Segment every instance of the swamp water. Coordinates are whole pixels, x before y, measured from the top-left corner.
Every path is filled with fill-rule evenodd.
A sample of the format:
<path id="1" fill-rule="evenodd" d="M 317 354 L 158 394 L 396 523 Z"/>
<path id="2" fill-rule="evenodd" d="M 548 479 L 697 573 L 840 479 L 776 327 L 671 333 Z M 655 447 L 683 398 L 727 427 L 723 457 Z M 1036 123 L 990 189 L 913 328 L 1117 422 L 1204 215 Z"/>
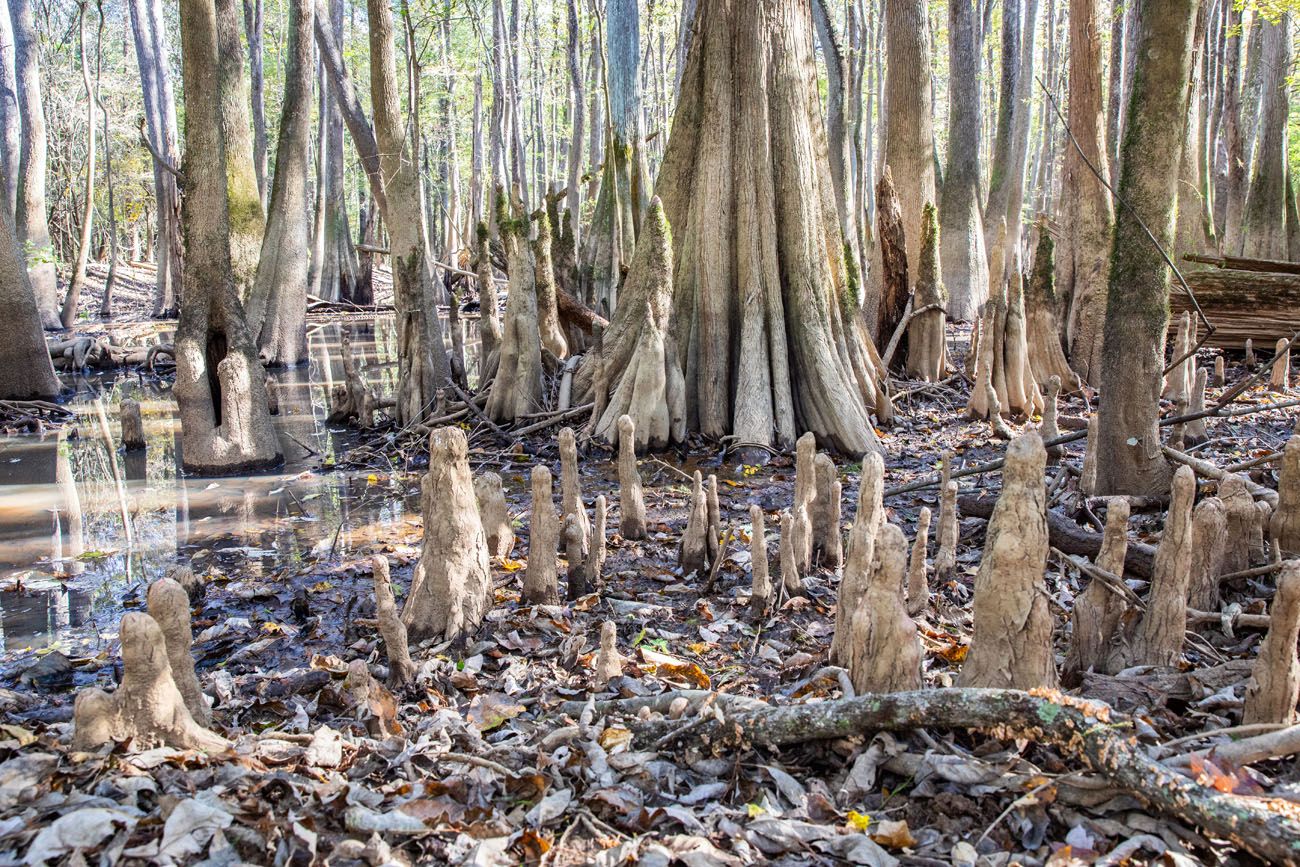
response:
<path id="1" fill-rule="evenodd" d="M 342 557 L 359 544 L 393 536 L 419 514 L 419 477 L 396 464 L 388 472 L 331 470 L 344 457 L 356 433 L 326 422 L 331 387 L 342 381 L 341 340 L 346 333 L 364 376 L 382 393 L 393 393 L 397 376 L 396 337 L 392 316 L 308 324 L 309 364 L 271 374 L 280 414 L 272 417 L 285 463 L 271 473 L 239 477 L 204 478 L 179 473 L 180 429 L 170 382 L 125 371 L 60 378 L 76 394 L 64 402 L 77 416 L 57 434 L 0 437 L 0 632 L 6 653 L 76 641 L 92 647 L 115 632 L 125 597 L 142 601 L 144 587 L 176 563 L 194 562 L 196 572 L 249 572 L 271 575 L 328 555 Z M 121 452 L 116 411 L 123 397 L 141 402 L 147 451 Z M 477 324 L 464 322 L 468 367 L 477 368 Z"/>

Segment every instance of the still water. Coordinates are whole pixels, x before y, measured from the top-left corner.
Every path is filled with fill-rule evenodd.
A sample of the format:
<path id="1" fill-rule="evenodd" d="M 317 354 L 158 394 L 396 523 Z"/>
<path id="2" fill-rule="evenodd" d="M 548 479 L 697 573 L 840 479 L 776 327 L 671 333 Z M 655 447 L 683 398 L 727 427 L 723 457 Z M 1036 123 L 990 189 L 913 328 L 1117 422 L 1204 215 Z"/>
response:
<path id="1" fill-rule="evenodd" d="M 310 363 L 297 369 L 272 373 L 280 413 L 273 418 L 285 464 L 271 474 L 205 479 L 179 474 L 180 430 L 171 383 L 125 371 L 91 376 L 63 376 L 63 383 L 76 395 L 66 402 L 77 418 L 62 431 L 44 436 L 0 437 L 0 631 L 6 652 L 50 646 L 69 640 L 96 642 L 99 630 L 114 631 L 124 597 L 165 572 L 171 564 L 193 562 L 197 571 L 253 570 L 268 574 L 301 566 L 312 554 L 344 557 L 356 546 L 386 535 L 418 514 L 418 478 L 401 470 L 358 473 L 332 469 L 355 439 L 354 431 L 326 423 L 331 387 L 343 379 L 340 345 L 346 333 L 364 376 L 382 392 L 394 392 L 396 336 L 391 316 L 308 324 Z M 148 449 L 143 452 L 120 452 L 116 410 L 124 397 L 140 401 Z M 476 343 L 477 327 L 466 333 L 467 355 Z"/>

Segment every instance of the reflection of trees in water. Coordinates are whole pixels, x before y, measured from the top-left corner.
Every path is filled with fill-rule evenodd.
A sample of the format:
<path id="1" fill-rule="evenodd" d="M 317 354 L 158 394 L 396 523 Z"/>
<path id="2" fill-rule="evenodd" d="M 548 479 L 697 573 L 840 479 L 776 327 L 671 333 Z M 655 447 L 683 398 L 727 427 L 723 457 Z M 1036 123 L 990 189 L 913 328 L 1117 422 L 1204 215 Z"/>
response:
<path id="1" fill-rule="evenodd" d="M 29 647 L 38 648 L 48 646 L 63 629 L 80 628 L 92 621 L 92 594 L 84 590 L 59 588 L 46 590 L 13 592 L 0 594 L 0 626 L 6 651 L 22 650 Z"/>

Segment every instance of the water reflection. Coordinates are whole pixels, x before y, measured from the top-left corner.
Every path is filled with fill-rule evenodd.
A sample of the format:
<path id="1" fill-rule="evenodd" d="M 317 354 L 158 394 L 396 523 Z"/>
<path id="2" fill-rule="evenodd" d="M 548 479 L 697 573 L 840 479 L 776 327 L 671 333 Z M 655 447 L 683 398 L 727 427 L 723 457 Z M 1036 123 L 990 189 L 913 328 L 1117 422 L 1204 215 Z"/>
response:
<path id="1" fill-rule="evenodd" d="M 343 555 L 418 512 L 418 481 L 412 476 L 381 477 L 328 471 L 350 446 L 353 432 L 326 425 L 331 388 L 343 379 L 339 347 L 346 332 L 366 378 L 385 393 L 396 391 L 395 333 L 391 316 L 309 325 L 309 365 L 271 374 L 280 413 L 273 419 L 286 464 L 271 475 L 210 479 L 178 475 L 181 449 L 178 416 L 169 385 L 127 373 L 64 379 L 77 393 L 69 406 L 77 412 L 76 424 L 47 438 L 0 436 L 0 628 L 6 650 L 45 646 L 97 620 L 107 627 L 116 621 L 125 589 L 138 580 L 152 580 L 176 562 L 190 562 L 212 572 L 247 568 L 267 574 L 301 567 L 310 553 Z M 129 453 L 119 452 L 116 409 L 124 397 L 140 402 L 148 450 Z M 470 369 L 476 370 L 477 329 L 464 322 Z"/>

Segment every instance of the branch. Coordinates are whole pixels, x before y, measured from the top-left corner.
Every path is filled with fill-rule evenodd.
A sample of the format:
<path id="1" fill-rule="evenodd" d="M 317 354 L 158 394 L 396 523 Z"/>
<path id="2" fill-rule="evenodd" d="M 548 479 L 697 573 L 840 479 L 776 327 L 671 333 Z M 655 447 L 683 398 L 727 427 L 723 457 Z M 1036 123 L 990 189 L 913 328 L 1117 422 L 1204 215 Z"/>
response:
<path id="1" fill-rule="evenodd" d="M 142 116 L 139 120 L 140 139 L 151 155 L 155 163 L 174 176 L 177 182 L 183 189 L 184 185 L 184 179 L 182 173 L 163 155 L 156 149 L 145 130 L 145 120 Z"/>
<path id="2" fill-rule="evenodd" d="M 723 721 L 709 719 L 689 732 L 690 740 L 708 744 L 712 750 L 758 746 L 773 747 L 889 731 L 913 731 L 924 728 L 975 730 L 1003 740 L 1023 739 L 1052 746 L 1083 761 L 1115 785 L 1163 815 L 1197 825 L 1213 836 L 1227 839 L 1269 863 L 1300 867 L 1300 850 L 1292 844 L 1300 838 L 1300 819 L 1291 803 L 1222 793 L 1192 780 L 1151 759 L 1132 736 L 1133 724 L 1104 704 L 1073 699 L 1057 692 L 953 688 L 860 696 L 856 698 L 741 711 Z M 678 721 L 663 720 L 631 724 L 636 738 L 645 744 L 672 732 Z"/>

